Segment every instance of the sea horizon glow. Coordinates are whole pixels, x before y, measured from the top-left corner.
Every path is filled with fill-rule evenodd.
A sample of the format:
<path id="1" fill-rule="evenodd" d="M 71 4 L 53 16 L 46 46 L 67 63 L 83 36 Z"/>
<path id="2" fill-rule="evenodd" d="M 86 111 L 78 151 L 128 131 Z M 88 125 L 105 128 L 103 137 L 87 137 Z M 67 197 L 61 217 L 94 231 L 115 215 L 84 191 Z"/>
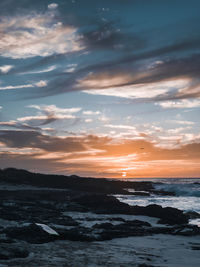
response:
<path id="1" fill-rule="evenodd" d="M 186 177 L 191 178 L 200 177 L 200 60 L 199 13 L 200 3 L 196 0 L 187 1 L 171 0 L 164 1 L 152 0 L 115 0 L 103 1 L 82 0 L 53 1 L 45 0 L 11 1 L 1 0 L 0 5 L 0 168 L 12 167 L 26 169 L 36 172 L 111 178 L 146 178 L 155 177 L 179 178 Z"/>

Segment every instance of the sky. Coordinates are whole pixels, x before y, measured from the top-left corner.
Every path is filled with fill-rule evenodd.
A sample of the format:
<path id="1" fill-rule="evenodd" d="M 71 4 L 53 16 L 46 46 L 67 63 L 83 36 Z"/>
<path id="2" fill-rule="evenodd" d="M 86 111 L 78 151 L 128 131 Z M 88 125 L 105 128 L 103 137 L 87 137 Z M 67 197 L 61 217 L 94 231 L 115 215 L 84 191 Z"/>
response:
<path id="1" fill-rule="evenodd" d="M 200 18 L 199 14 L 200 4 L 199 0 L 103 0 L 99 1 L 89 0 L 17 0 L 0 0 L 0 168 L 15 167 L 37 172 L 96 177 L 124 178 L 137 177 L 200 177 Z"/>

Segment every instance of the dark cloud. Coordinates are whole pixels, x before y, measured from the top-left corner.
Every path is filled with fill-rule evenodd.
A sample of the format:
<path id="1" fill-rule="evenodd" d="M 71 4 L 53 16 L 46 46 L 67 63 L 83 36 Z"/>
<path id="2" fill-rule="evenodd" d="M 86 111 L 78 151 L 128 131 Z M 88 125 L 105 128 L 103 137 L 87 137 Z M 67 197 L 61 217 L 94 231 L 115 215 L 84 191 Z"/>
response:
<path id="1" fill-rule="evenodd" d="M 13 128 L 23 130 L 41 130 L 41 128 L 40 127 L 32 126 L 29 125 L 24 123 L 21 123 L 17 121 L 9 121 L 11 122 L 7 121 L 9 122 L 0 122 L 0 127 L 7 128 Z"/>
<path id="2" fill-rule="evenodd" d="M 71 152 L 84 151 L 86 150 L 86 146 L 82 143 L 82 139 L 79 139 L 75 137 L 68 137 L 62 138 L 54 136 L 44 135 L 36 131 L 24 131 L 4 130 L 0 130 L 0 141 L 4 143 L 6 146 L 14 148 L 37 148 L 42 149 L 49 152 L 64 152 L 66 153 Z"/>
<path id="3" fill-rule="evenodd" d="M 79 90 L 88 90 L 91 88 L 80 87 L 82 86 L 77 87 L 77 81 L 85 78 L 91 72 L 95 75 L 107 74 L 112 76 L 115 75 L 120 75 L 120 73 L 127 73 L 128 75 L 132 75 L 132 79 L 123 83 L 115 84 L 115 86 L 122 86 L 134 84 L 151 83 L 173 78 L 177 78 L 185 76 L 195 79 L 190 86 L 194 86 L 196 82 L 198 85 L 198 80 L 200 61 L 200 54 L 194 54 L 190 56 L 178 56 L 174 57 L 168 53 L 175 53 L 187 51 L 193 48 L 200 48 L 200 39 L 196 40 L 188 40 L 161 48 L 141 53 L 126 57 L 122 57 L 120 60 L 114 60 L 78 68 L 74 73 L 68 74 L 64 73 L 54 78 L 46 88 L 42 92 L 37 90 L 32 96 L 32 97 L 52 95 Z M 151 69 L 146 68 L 146 60 L 163 60 L 163 64 L 160 64 Z M 193 95 L 186 94 L 186 97 L 193 97 Z M 143 78 L 138 78 L 138 73 L 142 77 Z M 140 74 L 145 72 L 145 76 Z M 112 87 L 112 85 L 109 87 L 105 87 L 104 89 Z"/>

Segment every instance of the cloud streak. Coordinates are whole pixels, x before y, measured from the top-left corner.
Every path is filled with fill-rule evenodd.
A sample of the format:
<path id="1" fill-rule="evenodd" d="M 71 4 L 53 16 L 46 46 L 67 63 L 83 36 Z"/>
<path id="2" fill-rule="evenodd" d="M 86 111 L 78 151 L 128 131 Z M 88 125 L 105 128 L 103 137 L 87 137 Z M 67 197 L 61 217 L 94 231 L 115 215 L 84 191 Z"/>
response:
<path id="1" fill-rule="evenodd" d="M 10 90 L 21 89 L 26 88 L 43 87 L 47 86 L 47 81 L 41 80 L 41 81 L 33 83 L 34 84 L 29 84 L 17 85 L 1 86 L 0 85 L 0 90 Z"/>

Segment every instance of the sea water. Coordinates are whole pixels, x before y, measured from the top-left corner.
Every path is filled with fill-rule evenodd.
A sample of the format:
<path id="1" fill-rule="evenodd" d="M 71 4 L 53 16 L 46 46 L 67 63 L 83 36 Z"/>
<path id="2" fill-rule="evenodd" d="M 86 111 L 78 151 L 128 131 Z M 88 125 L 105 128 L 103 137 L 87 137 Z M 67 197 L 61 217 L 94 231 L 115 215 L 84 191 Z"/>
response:
<path id="1" fill-rule="evenodd" d="M 160 196 L 155 194 L 151 194 L 151 196 L 144 196 L 124 195 L 116 196 L 119 200 L 130 205 L 146 206 L 151 204 L 155 204 L 160 205 L 163 207 L 172 207 L 177 208 L 186 212 L 191 211 L 200 213 L 200 178 L 178 178 L 174 179 L 174 178 L 165 178 L 160 179 L 156 178 L 141 179 L 127 179 L 130 181 L 149 181 L 153 182 L 154 187 L 156 190 L 160 190 L 169 191 L 175 193 L 175 196 Z M 190 221 L 191 223 L 196 224 L 200 227 L 200 219 L 195 219 Z"/>

